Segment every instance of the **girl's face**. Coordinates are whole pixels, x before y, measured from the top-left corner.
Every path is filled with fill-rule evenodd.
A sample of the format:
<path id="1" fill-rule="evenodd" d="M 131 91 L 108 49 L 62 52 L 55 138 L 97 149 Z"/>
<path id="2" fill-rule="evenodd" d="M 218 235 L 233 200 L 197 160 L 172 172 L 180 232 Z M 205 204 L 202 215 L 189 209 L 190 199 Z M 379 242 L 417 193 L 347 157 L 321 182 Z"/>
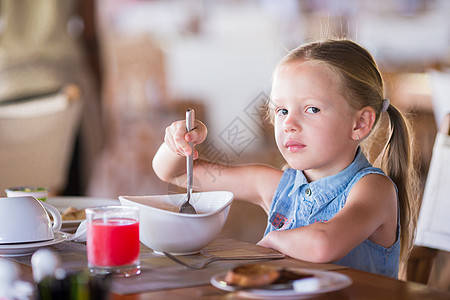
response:
<path id="1" fill-rule="evenodd" d="M 305 176 L 311 181 L 335 174 L 344 169 L 353 161 L 358 143 L 352 139 L 351 133 L 355 123 L 356 110 L 351 107 L 343 96 L 334 72 L 321 64 L 302 61 L 296 61 L 280 65 L 276 70 L 272 86 L 271 101 L 275 116 L 274 121 L 275 135 L 277 146 L 288 163 L 293 168 L 304 171 Z"/>

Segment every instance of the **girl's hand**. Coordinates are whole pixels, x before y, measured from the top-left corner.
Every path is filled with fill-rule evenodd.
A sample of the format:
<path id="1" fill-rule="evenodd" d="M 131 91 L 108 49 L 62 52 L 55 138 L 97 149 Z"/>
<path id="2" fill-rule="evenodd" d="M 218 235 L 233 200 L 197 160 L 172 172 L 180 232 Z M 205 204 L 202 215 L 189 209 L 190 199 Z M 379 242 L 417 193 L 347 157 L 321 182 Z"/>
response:
<path id="1" fill-rule="evenodd" d="M 186 120 L 181 120 L 179 121 L 173 122 L 170 126 L 166 128 L 165 133 L 164 142 L 169 148 L 171 150 L 181 156 L 187 156 L 191 155 L 191 149 L 188 142 L 192 142 L 194 146 L 201 143 L 206 139 L 207 133 L 207 129 L 205 125 L 200 121 L 196 120 L 194 129 L 187 133 L 186 126 Z M 193 158 L 196 159 L 198 158 L 198 152 L 194 149 Z"/>

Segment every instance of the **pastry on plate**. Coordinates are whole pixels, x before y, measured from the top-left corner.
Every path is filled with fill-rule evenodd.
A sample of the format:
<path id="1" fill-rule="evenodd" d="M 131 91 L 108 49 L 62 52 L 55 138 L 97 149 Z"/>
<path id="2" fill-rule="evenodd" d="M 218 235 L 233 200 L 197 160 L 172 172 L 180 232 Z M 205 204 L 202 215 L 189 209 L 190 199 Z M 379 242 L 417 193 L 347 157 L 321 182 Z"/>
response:
<path id="1" fill-rule="evenodd" d="M 65 221 L 82 220 L 86 218 L 85 209 L 77 209 L 74 207 L 71 206 L 67 208 L 61 215 L 62 220 Z"/>
<path id="2" fill-rule="evenodd" d="M 280 276 L 280 270 L 277 268 L 269 265 L 261 264 L 246 264 L 234 268 L 228 271 L 225 276 L 225 282 L 229 285 L 233 285 L 245 288 L 262 286 L 269 285 L 276 281 Z"/>
<path id="3" fill-rule="evenodd" d="M 230 269 L 226 274 L 224 280 L 227 284 L 244 288 L 250 288 L 261 287 L 274 284 L 282 284 L 305 278 L 311 277 L 315 276 L 298 269 L 294 269 L 282 268 L 266 264 L 246 264 Z"/>

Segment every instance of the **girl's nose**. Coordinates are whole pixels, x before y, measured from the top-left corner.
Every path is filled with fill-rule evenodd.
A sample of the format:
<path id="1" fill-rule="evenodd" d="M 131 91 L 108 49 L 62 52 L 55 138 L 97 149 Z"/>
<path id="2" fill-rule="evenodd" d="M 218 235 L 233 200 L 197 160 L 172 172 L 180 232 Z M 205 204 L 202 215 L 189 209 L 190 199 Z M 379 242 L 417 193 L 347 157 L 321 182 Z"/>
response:
<path id="1" fill-rule="evenodd" d="M 286 133 L 291 132 L 299 131 L 301 128 L 297 119 L 292 115 L 288 115 L 284 122 L 283 126 L 284 130 Z"/>

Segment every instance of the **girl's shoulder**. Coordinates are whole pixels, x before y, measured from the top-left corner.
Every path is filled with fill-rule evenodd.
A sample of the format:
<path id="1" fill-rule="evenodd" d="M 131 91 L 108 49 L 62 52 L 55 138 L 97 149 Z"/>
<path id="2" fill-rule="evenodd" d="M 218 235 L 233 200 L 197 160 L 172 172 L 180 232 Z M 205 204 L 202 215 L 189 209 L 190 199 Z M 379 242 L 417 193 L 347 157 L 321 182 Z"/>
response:
<path id="1" fill-rule="evenodd" d="M 392 181 L 390 177 L 386 175 L 382 169 L 376 167 L 371 166 L 363 168 L 356 173 L 355 174 L 350 182 L 349 181 L 348 189 L 350 189 L 358 182 L 363 178 L 378 178 L 378 180 L 381 180 L 387 183 L 391 183 L 395 186 L 394 182 Z"/>
<path id="2" fill-rule="evenodd" d="M 366 197 L 372 197 L 385 200 L 390 199 L 397 198 L 397 188 L 395 184 L 390 177 L 385 174 L 380 168 L 370 166 L 362 169 L 358 171 L 349 183 L 346 189 L 346 196 L 348 202 L 348 196 L 357 194 Z"/>
<path id="3" fill-rule="evenodd" d="M 395 204 L 397 201 L 397 188 L 395 184 L 382 170 L 378 168 L 371 167 L 362 170 L 357 173 L 347 188 L 347 193 L 354 196 L 359 194 L 361 198 L 371 198 L 378 199 L 380 205 L 385 201 L 390 202 L 394 200 Z"/>

